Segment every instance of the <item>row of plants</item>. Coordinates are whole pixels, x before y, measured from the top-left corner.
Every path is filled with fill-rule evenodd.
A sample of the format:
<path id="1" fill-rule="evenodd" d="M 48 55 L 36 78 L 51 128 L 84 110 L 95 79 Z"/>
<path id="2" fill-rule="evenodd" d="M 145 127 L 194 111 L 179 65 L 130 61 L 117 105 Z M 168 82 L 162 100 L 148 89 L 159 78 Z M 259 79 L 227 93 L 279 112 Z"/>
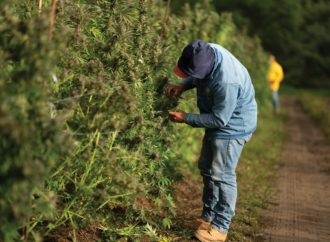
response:
<path id="1" fill-rule="evenodd" d="M 188 111 L 196 111 L 193 92 L 182 99 L 164 97 L 164 90 L 169 82 L 180 82 L 171 72 L 183 47 L 189 42 L 196 39 L 220 43 L 232 51 L 247 66 L 253 78 L 260 110 L 266 110 L 268 105 L 268 91 L 264 78 L 267 67 L 266 56 L 257 39 L 249 37 L 235 28 L 229 14 L 219 15 L 206 3 L 192 7 L 186 5 L 181 16 L 171 16 L 168 5 L 162 1 L 150 1 L 81 0 L 72 2 L 62 2 L 57 6 L 55 30 L 52 39 L 49 34 L 49 20 L 51 13 L 51 1 L 44 1 L 41 11 L 36 3 L 31 1 L 2 1 L 0 6 L 0 101 L 0 183 L 0 240 L 15 241 L 19 238 L 27 240 L 55 239 L 63 234 L 77 241 L 83 230 L 92 231 L 95 240 L 115 241 L 121 238 L 140 240 L 162 238 L 154 231 L 170 229 L 175 215 L 172 184 L 191 168 L 199 147 L 202 131 L 181 125 L 174 125 L 169 122 L 167 115 L 168 110 L 179 108 Z"/>

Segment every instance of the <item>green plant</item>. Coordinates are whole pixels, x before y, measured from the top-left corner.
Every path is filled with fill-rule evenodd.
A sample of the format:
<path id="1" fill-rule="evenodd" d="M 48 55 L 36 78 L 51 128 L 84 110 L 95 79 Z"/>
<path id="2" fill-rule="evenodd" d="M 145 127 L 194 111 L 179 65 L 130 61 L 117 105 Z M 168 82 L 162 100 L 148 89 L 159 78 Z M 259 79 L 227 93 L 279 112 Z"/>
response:
<path id="1" fill-rule="evenodd" d="M 111 240 L 123 238 L 141 240 L 146 236 L 152 239 L 167 239 L 157 234 L 157 230 L 169 230 L 173 224 L 171 219 L 175 217 L 175 205 L 173 197 L 173 183 L 186 173 L 191 174 L 194 166 L 193 161 L 199 149 L 202 131 L 181 125 L 172 125 L 167 118 L 167 111 L 175 108 L 196 112 L 194 93 L 185 94 L 183 99 L 169 99 L 163 95 L 168 82 L 179 82 L 171 71 L 181 53 L 181 49 L 190 41 L 200 38 L 210 42 L 223 41 L 223 45 L 235 53 L 249 69 L 254 79 L 259 103 L 264 106 L 266 87 L 263 78 L 265 70 L 265 56 L 257 39 L 251 39 L 237 31 L 229 16 L 216 14 L 206 1 L 205 5 L 197 4 L 193 7 L 186 5 L 182 16 L 175 16 L 168 13 L 166 4 L 162 1 L 116 1 L 100 0 L 96 1 L 79 0 L 57 5 L 56 20 L 52 41 L 48 37 L 51 1 L 45 1 L 39 18 L 38 4 L 27 1 L 1 3 L 0 32 L 0 52 L 5 58 L 0 60 L 2 69 L 0 82 L 1 156 L 5 161 L 0 164 L 1 180 L 12 185 L 2 189 L 7 198 L 0 198 L 2 219 L 6 229 L 2 231 L 6 239 L 13 238 L 17 230 L 24 227 L 28 228 L 25 239 L 30 232 L 37 238 L 37 232 L 46 239 L 58 236 L 68 230 L 72 240 L 78 241 L 81 230 L 93 228 L 96 236 Z M 10 206 L 17 206 L 24 211 L 20 220 L 13 221 L 8 213 Z M 16 167 L 22 172 L 28 169 L 30 175 L 22 177 L 25 185 L 20 186 L 21 178 L 14 176 Z M 22 202 L 20 195 L 24 187 L 30 200 Z M 252 59 L 251 48 L 255 51 Z"/>
<path id="2" fill-rule="evenodd" d="M 330 102 L 328 96 L 323 96 L 322 93 L 314 93 L 310 91 L 304 90 L 300 92 L 299 98 L 301 103 L 303 107 L 312 117 L 319 125 L 320 123 L 320 127 L 324 133 L 328 141 L 329 139 L 330 141 L 330 115 L 328 111 L 329 103 Z"/>
<path id="3" fill-rule="evenodd" d="M 49 96 L 52 92 L 51 84 L 52 80 L 51 75 L 53 71 L 56 57 L 55 48 L 62 48 L 54 42 L 49 42 L 47 36 L 48 27 L 43 18 L 20 16 L 14 9 L 24 12 L 28 15 L 28 9 L 25 5 L 14 2 L 5 1 L 0 7 L 0 66 L 1 70 L 0 75 L 0 178 L 1 183 L 0 192 L 0 241 L 15 241 L 19 238 L 18 229 L 21 229 L 22 235 L 27 239 L 28 233 L 33 230 L 34 218 L 47 219 L 54 217 L 55 201 L 54 193 L 44 188 L 44 181 L 51 166 L 64 154 L 65 148 L 68 144 L 65 139 L 62 115 L 52 117 L 52 106 Z"/>

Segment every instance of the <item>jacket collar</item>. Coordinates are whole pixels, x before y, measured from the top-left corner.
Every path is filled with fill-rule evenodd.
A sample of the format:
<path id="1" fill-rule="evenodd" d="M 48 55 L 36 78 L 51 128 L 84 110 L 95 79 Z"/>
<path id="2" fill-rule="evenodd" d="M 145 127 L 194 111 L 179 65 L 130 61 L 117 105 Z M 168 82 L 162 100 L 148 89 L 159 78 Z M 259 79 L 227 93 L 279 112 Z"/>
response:
<path id="1" fill-rule="evenodd" d="M 213 47 L 212 48 L 214 52 L 215 58 L 214 66 L 208 78 L 208 79 L 212 79 L 214 78 L 214 74 L 215 70 L 219 68 L 221 66 L 222 60 L 222 55 L 220 51 Z"/>

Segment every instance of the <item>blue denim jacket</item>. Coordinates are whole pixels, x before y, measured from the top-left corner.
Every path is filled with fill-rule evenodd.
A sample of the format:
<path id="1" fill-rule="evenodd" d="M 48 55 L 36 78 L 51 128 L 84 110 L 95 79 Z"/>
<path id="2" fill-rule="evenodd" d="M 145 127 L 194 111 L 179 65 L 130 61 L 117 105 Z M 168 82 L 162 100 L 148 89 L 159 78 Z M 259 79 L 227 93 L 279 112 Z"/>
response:
<path id="1" fill-rule="evenodd" d="M 213 69 L 208 78 L 202 80 L 189 77 L 183 80 L 186 89 L 197 88 L 197 104 L 201 114 L 196 114 L 186 113 L 185 119 L 185 123 L 194 127 L 200 127 L 205 128 L 207 136 L 217 138 L 229 138 L 246 136 L 255 131 L 257 123 L 257 105 L 255 99 L 255 91 L 249 74 L 246 68 L 227 50 L 221 46 L 216 44 L 210 44 L 214 50 L 215 56 L 215 64 Z"/>

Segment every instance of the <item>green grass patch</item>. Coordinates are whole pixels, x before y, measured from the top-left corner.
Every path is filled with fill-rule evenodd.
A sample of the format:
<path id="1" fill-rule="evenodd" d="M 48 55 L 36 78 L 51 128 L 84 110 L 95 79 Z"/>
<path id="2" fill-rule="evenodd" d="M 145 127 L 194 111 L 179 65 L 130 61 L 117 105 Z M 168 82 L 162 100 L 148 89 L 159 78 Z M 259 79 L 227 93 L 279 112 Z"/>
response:
<path id="1" fill-rule="evenodd" d="M 324 95 L 319 92 L 310 92 L 304 91 L 306 92 L 302 92 L 299 96 L 299 99 L 304 109 L 319 125 L 319 126 L 325 135 L 328 142 L 330 142 L 330 114 L 329 110 L 330 104 L 330 100 L 329 96 Z"/>
<path id="2" fill-rule="evenodd" d="M 313 94 L 319 96 L 325 97 L 329 97 L 330 95 L 330 89 L 326 89 L 310 88 L 300 88 L 294 87 L 287 85 L 282 85 L 280 91 L 280 93 L 287 95 L 299 96 L 305 93 L 308 93 Z"/>
<path id="3" fill-rule="evenodd" d="M 329 111 L 330 103 L 330 89 L 313 89 L 299 88 L 295 88 L 288 86 L 284 86 L 282 89 L 282 93 L 286 95 L 297 96 L 303 108 L 315 121 L 319 126 L 325 135 L 328 142 L 330 142 L 330 115 Z"/>

